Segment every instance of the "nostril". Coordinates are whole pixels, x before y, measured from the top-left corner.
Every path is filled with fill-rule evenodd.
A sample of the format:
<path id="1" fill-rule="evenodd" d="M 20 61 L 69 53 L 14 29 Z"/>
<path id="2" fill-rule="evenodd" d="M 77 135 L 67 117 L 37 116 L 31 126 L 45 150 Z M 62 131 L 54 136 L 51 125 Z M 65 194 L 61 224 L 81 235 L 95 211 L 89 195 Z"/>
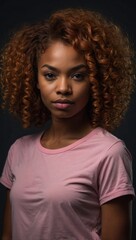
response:
<path id="1" fill-rule="evenodd" d="M 72 89 L 70 88 L 66 88 L 68 89 L 59 89 L 57 90 L 57 94 L 69 95 L 72 94 Z"/>

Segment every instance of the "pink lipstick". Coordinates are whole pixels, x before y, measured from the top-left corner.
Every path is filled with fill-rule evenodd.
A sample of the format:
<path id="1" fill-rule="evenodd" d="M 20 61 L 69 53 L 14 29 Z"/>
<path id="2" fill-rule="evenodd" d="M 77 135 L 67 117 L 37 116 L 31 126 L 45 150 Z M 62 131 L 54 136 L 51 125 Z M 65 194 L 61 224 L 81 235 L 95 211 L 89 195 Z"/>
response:
<path id="1" fill-rule="evenodd" d="M 52 102 L 55 108 L 60 109 L 66 109 L 70 107 L 74 102 L 70 100 L 66 99 L 59 99 L 57 100 Z"/>

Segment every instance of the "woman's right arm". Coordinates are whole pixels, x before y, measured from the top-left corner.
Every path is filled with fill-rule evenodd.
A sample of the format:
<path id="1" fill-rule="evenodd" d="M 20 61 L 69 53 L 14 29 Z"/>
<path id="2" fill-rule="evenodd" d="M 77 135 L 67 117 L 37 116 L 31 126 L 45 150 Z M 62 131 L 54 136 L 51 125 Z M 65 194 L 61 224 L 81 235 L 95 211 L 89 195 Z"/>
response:
<path id="1" fill-rule="evenodd" d="M 12 236 L 11 223 L 11 210 L 10 199 L 9 194 L 10 196 L 10 190 L 7 190 L 6 202 L 4 216 L 4 222 L 3 227 L 2 240 L 12 240 Z"/>

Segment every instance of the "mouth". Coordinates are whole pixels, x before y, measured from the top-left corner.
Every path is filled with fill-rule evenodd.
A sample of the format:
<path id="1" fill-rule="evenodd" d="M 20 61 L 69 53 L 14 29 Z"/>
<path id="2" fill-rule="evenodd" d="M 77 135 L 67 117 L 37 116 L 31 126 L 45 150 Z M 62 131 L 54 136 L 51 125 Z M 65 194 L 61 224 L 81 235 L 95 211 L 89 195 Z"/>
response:
<path id="1" fill-rule="evenodd" d="M 54 101 L 51 102 L 56 103 L 63 103 L 61 104 L 65 103 L 64 104 L 66 103 L 71 104 L 75 103 L 74 102 L 68 99 L 58 99 Z"/>
<path id="2" fill-rule="evenodd" d="M 68 99 L 57 99 L 57 100 L 52 102 L 53 106 L 58 109 L 63 109 L 61 110 L 69 108 L 73 103 L 74 105 L 74 102 Z"/>

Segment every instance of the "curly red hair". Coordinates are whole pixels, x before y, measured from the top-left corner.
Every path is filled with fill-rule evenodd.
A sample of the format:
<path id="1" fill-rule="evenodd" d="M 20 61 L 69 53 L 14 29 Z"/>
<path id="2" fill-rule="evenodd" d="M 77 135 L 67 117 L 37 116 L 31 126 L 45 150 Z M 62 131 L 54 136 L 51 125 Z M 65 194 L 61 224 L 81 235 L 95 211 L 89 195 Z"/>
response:
<path id="1" fill-rule="evenodd" d="M 90 113 L 91 123 L 93 127 L 101 126 L 108 130 L 112 130 L 119 124 L 125 113 L 128 105 L 133 88 L 134 73 L 133 66 L 133 54 L 128 39 L 117 26 L 104 18 L 101 14 L 81 9 L 65 9 L 53 13 L 49 19 L 36 24 L 24 27 L 13 35 L 9 42 L 5 47 L 2 53 L 0 62 L 1 66 L 1 73 L 0 82 L 2 89 L 3 107 L 8 107 L 9 111 L 19 117 L 22 121 L 24 127 L 28 127 L 31 125 L 40 125 L 50 118 L 50 114 L 42 102 L 39 91 L 37 88 L 37 64 L 39 56 L 49 47 L 49 45 L 58 40 L 71 45 L 78 51 L 84 54 L 89 71 L 89 75 L 91 84 L 90 94 L 91 98 L 90 105 Z"/>

